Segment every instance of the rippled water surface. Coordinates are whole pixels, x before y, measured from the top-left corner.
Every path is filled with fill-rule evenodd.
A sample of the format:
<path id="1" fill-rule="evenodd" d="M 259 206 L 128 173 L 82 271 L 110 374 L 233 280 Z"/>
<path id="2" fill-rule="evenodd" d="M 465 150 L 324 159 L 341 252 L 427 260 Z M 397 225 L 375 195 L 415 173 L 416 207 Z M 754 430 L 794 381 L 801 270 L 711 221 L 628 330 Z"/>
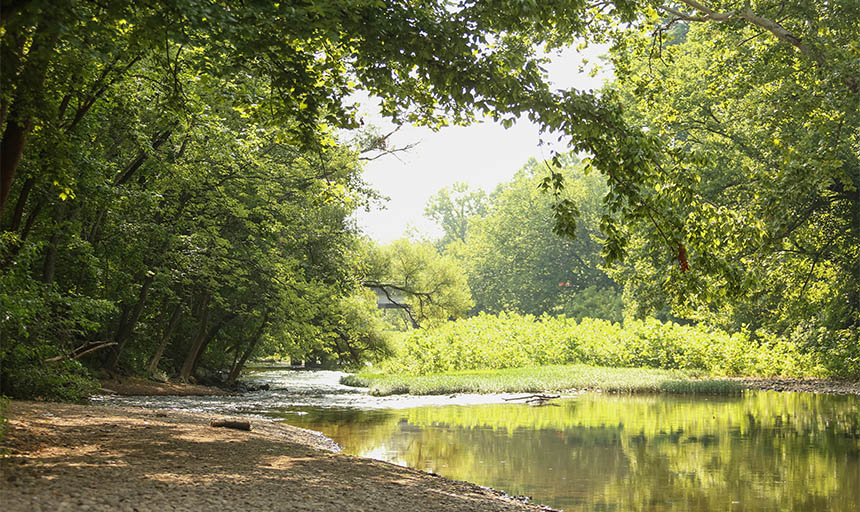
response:
<path id="1" fill-rule="evenodd" d="M 252 378 L 268 382 L 273 389 L 240 397 L 113 399 L 115 403 L 261 415 L 322 432 L 337 441 L 347 453 L 372 457 L 500 489 L 510 494 L 531 496 L 534 501 L 566 510 L 635 511 L 859 511 L 860 505 L 860 397 L 751 391 L 739 397 L 719 398 L 586 394 L 562 398 L 550 406 L 536 407 L 502 400 L 500 396 L 417 397 L 375 398 L 336 383 L 341 373 L 275 371 L 258 373 Z"/>

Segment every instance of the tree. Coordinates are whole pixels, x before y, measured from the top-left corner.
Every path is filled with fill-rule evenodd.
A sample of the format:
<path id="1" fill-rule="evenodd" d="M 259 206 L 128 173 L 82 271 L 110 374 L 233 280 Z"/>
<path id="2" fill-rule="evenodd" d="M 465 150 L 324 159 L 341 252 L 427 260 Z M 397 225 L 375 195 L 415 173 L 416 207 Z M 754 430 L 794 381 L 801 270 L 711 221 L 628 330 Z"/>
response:
<path id="1" fill-rule="evenodd" d="M 156 82 L 142 76 L 123 85 L 136 90 L 133 96 L 121 88 L 109 91 L 87 118 L 98 136 L 77 153 L 69 152 L 66 178 L 76 189 L 57 198 L 57 185 L 31 187 L 29 204 L 23 208 L 21 229 L 4 240 L 5 271 L 0 277 L 2 299 L 12 306 L 2 322 L 4 383 L 14 381 L 48 357 L 81 358 L 91 367 L 103 365 L 110 371 L 166 371 L 189 381 L 199 369 L 230 370 L 226 380 L 233 381 L 250 356 L 273 345 L 273 335 L 299 355 L 330 347 L 334 330 L 321 319 L 358 319 L 357 313 L 343 314 L 339 304 L 361 288 L 353 272 L 355 233 L 348 215 L 369 197 L 359 175 L 358 155 L 348 148 L 332 145 L 312 153 L 289 141 L 289 129 L 261 126 L 226 99 L 235 94 L 255 95 L 261 84 L 251 77 L 241 77 L 220 88 L 188 67 L 177 76 L 188 83 L 185 89 L 189 117 L 181 123 L 160 108 L 163 98 Z M 354 347 L 347 360 L 356 362 L 373 353 L 367 328 L 337 328 Z M 30 148 L 47 148 L 53 140 L 45 130 L 32 135 Z M 46 315 L 68 326 L 65 331 L 35 328 Z M 24 160 L 20 171 L 30 180 L 41 161 Z M 82 141 L 70 136 L 63 144 Z"/>
<path id="2" fill-rule="evenodd" d="M 510 122 L 529 110 L 558 108 L 558 99 L 545 83 L 533 45 L 545 41 L 556 46 L 589 29 L 579 16 L 584 5 L 577 1 L 538 8 L 511 1 L 466 3 L 453 7 L 443 2 L 369 2 L 350 0 L 318 0 L 311 2 L 236 3 L 189 1 L 144 3 L 122 0 L 108 3 L 63 0 L 46 5 L 35 2 L 8 2 L 2 9 L 2 55 L 7 71 L 2 78 L 2 185 L 0 204 L 4 211 L 29 134 L 41 129 L 64 134 L 86 130 L 86 117 L 110 90 L 135 75 L 144 61 L 159 62 L 162 73 L 157 82 L 174 112 L 184 112 L 186 82 L 177 79 L 184 66 L 193 65 L 217 83 L 226 84 L 235 76 L 253 76 L 267 84 L 259 95 L 231 97 L 234 106 L 260 121 L 284 125 L 291 139 L 311 149 L 331 142 L 332 129 L 358 126 L 353 107 L 346 99 L 358 86 L 383 99 L 383 113 L 396 119 L 441 126 L 450 122 L 468 122 L 479 112 Z M 593 113 L 594 96 L 575 94 L 567 98 L 578 116 Z M 633 3 L 619 0 L 617 12 L 632 14 Z M 50 182 L 57 172 L 46 167 L 37 178 Z"/>
<path id="3" fill-rule="evenodd" d="M 553 169 L 550 163 L 532 159 L 516 174 L 511 182 L 501 184 L 491 196 L 486 216 L 471 218 L 468 238 L 463 244 L 452 246 L 451 252 L 461 259 L 469 277 L 469 284 L 476 301 L 476 310 L 490 312 L 513 311 L 536 315 L 565 312 L 581 317 L 585 312 L 576 304 L 587 295 L 593 300 L 602 295 L 617 305 L 588 312 L 586 316 L 604 315 L 613 320 L 621 320 L 615 283 L 601 270 L 599 221 L 604 211 L 599 199 L 606 193 L 605 182 L 600 177 L 583 175 L 577 158 L 568 156 L 558 159 L 564 169 Z M 567 183 L 563 198 L 578 204 L 580 220 L 574 240 L 554 234 L 552 207 L 554 199 L 541 191 L 541 184 L 551 169 L 555 172 L 563 172 Z"/>
<path id="4" fill-rule="evenodd" d="M 774 7 L 761 3 L 733 12 L 692 2 L 681 2 L 696 10 L 663 9 L 665 18 L 656 24 L 667 45 L 650 51 L 651 39 L 646 35 L 630 36 L 613 53 L 618 79 L 611 87 L 625 99 L 629 120 L 668 143 L 662 170 L 651 179 L 652 189 L 641 196 L 650 211 L 635 224 L 630 262 L 615 274 L 646 312 L 662 305 L 645 305 L 649 298 L 662 297 L 675 314 L 732 329 L 745 328 L 762 336 L 782 336 L 821 356 L 837 373 L 857 373 L 860 314 L 860 251 L 860 138 L 860 95 L 856 89 L 857 61 L 858 4 L 825 5 L 807 1 L 781 5 L 779 25 Z"/>
<path id="5" fill-rule="evenodd" d="M 429 199 L 425 207 L 424 216 L 441 226 L 445 235 L 437 242 L 440 249 L 444 248 L 456 241 L 465 242 L 469 225 L 469 218 L 476 216 L 485 216 L 487 209 L 487 196 L 483 190 L 471 191 L 466 183 L 457 182 L 450 187 L 441 189 Z"/>
<path id="6" fill-rule="evenodd" d="M 465 275 L 455 259 L 449 256 L 440 255 L 430 242 L 413 242 L 403 238 L 381 248 L 370 244 L 365 247 L 363 284 L 385 295 L 394 302 L 403 305 L 401 309 L 410 326 L 415 328 L 461 316 L 473 306 Z"/>

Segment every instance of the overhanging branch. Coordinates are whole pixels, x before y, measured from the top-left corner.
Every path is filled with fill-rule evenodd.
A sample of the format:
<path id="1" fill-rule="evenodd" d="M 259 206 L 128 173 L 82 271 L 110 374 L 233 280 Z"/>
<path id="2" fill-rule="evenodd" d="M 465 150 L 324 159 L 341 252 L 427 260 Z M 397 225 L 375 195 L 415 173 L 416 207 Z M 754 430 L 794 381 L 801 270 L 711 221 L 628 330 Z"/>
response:
<path id="1" fill-rule="evenodd" d="M 793 34 L 777 22 L 760 16 L 749 8 L 724 12 L 718 12 L 695 0 L 676 0 L 680 3 L 695 11 L 695 13 L 686 13 L 669 6 L 660 6 L 661 9 L 684 21 L 697 22 L 725 22 L 736 18 L 740 18 L 753 25 L 768 31 L 780 40 L 788 43 L 797 48 L 801 53 L 821 66 L 825 64 L 823 57 L 811 47 L 802 41 L 802 38 Z"/>

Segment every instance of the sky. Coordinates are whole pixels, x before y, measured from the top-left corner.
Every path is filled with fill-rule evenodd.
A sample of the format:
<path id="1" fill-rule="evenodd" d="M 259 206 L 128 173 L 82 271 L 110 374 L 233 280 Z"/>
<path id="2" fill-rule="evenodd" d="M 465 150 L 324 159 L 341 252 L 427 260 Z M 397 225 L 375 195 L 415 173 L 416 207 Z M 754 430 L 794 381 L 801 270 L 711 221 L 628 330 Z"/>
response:
<path id="1" fill-rule="evenodd" d="M 507 129 L 491 120 L 465 127 L 447 127 L 437 132 L 423 127 L 405 125 L 388 139 L 394 148 L 418 143 L 413 149 L 366 162 L 364 179 L 374 189 L 390 199 L 380 208 L 376 207 L 369 212 L 362 211 L 356 214 L 356 220 L 366 235 L 382 244 L 403 237 L 408 227 L 435 238 L 441 235 L 441 230 L 422 215 L 429 198 L 439 190 L 456 182 L 467 182 L 472 189 L 481 188 L 489 193 L 499 184 L 509 180 L 531 158 L 543 159 L 550 158 L 553 149 L 564 151 L 564 146 L 539 146 L 540 136 L 538 126 L 524 119 Z M 560 88 L 575 87 L 582 90 L 598 89 L 611 74 L 605 70 L 593 78 L 579 71 L 583 57 L 593 63 L 597 61 L 597 56 L 606 52 L 606 46 L 588 48 L 580 53 L 571 50 L 553 57 L 547 68 L 551 82 Z M 361 106 L 365 120 L 379 127 L 386 134 L 394 127 L 379 115 L 374 101 L 365 99 Z"/>

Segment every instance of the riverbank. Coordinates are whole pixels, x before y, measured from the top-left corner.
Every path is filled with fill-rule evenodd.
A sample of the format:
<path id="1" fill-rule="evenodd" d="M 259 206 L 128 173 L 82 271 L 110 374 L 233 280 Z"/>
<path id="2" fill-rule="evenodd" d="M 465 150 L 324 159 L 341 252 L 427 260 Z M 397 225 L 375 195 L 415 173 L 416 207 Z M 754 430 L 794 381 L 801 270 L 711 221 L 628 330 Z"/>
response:
<path id="1" fill-rule="evenodd" d="M 574 364 L 520 368 L 456 371 L 425 375 L 383 374 L 368 371 L 346 377 L 340 382 L 347 385 L 369 388 L 370 395 L 385 396 L 396 394 L 437 395 L 464 393 L 525 393 L 597 391 L 615 393 L 656 393 L 725 395 L 738 394 L 746 390 L 768 390 L 860 395 L 860 382 L 854 382 L 815 378 L 752 377 L 708 377 L 696 372 L 642 368 L 613 368 Z"/>
<path id="2" fill-rule="evenodd" d="M 322 511 L 425 510 L 500 511 L 548 510 L 505 497 L 494 491 L 388 463 L 333 453 L 337 445 L 319 433 L 263 420 L 250 420 L 251 431 L 210 427 L 210 421 L 223 417 L 134 408 L 12 401 L 8 410 L 9 424 L 3 444 L 2 469 L 2 502 L 5 511 L 18 512 L 81 510 L 105 511 L 224 510 L 273 510 Z"/>
<path id="3" fill-rule="evenodd" d="M 823 393 L 841 395 L 860 395 L 860 381 L 849 381 L 819 378 L 794 378 L 772 377 L 733 377 L 727 379 L 743 385 L 745 389 L 756 390 L 769 390 L 787 392 L 800 392 Z"/>
<path id="4" fill-rule="evenodd" d="M 115 394 L 127 396 L 216 396 L 237 394 L 217 387 L 194 384 L 156 381 L 141 377 L 124 377 L 122 378 L 104 379 L 100 380 L 100 392 L 104 394 Z"/>

